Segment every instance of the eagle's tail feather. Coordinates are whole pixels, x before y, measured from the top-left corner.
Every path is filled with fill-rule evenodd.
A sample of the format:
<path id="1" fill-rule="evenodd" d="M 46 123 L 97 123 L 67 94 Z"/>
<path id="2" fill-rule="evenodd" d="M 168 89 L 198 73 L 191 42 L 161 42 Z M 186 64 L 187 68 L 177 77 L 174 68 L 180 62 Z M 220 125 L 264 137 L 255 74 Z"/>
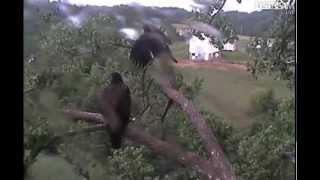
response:
<path id="1" fill-rule="evenodd" d="M 119 149 L 121 146 L 122 139 L 122 135 L 118 133 L 114 134 L 110 134 L 110 140 L 112 148 L 117 149 Z"/>

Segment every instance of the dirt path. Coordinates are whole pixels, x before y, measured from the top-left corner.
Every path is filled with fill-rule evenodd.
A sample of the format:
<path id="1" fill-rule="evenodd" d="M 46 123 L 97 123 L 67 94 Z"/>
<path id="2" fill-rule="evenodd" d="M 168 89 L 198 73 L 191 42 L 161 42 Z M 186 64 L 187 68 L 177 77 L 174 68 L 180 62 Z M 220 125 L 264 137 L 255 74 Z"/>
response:
<path id="1" fill-rule="evenodd" d="M 227 70 L 225 71 L 231 70 L 235 70 L 246 71 L 247 69 L 247 67 L 245 65 L 241 64 L 232 63 L 229 61 L 221 59 L 213 61 L 199 61 L 197 62 L 192 60 L 184 59 L 180 59 L 177 64 L 175 64 L 176 66 L 184 68 L 182 67 L 204 68 L 213 68 L 223 70 Z"/>

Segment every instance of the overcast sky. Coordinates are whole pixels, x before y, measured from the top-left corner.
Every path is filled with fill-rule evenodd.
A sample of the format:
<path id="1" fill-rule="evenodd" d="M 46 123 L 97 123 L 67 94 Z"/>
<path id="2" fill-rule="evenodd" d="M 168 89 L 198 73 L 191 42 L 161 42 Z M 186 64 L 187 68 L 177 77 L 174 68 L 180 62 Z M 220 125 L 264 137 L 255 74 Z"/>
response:
<path id="1" fill-rule="evenodd" d="M 191 10 L 191 7 L 196 5 L 193 0 L 68 0 L 69 2 L 73 4 L 90 5 L 101 5 L 112 6 L 122 4 L 126 4 L 137 3 L 146 6 L 170 7 L 178 7 L 183 8 L 187 10 Z M 254 11 L 259 10 L 258 4 L 262 4 L 263 2 L 268 4 L 275 1 L 276 0 L 242 0 L 242 3 L 239 4 L 236 0 L 227 0 L 223 10 L 226 11 L 235 10 L 243 12 L 250 12 Z"/>

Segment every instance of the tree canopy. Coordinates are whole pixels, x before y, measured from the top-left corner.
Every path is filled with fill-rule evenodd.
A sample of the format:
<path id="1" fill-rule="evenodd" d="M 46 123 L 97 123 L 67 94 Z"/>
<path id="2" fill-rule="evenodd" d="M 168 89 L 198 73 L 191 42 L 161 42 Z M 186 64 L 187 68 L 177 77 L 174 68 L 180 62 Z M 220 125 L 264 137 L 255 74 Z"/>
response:
<path id="1" fill-rule="evenodd" d="M 273 94 L 269 92 L 258 94 L 253 103 L 258 107 L 253 114 L 257 121 L 248 132 L 239 132 L 215 113 L 199 110 L 199 114 L 192 105 L 196 96 L 200 93 L 204 83 L 203 79 L 196 77 L 188 83 L 182 74 L 177 73 L 177 90 L 166 89 L 160 84 L 153 82 L 153 76 L 146 77 L 147 91 L 143 89 L 141 81 L 142 74 L 128 59 L 130 43 L 120 35 L 117 28 L 119 22 L 116 16 L 107 10 L 91 14 L 82 22 L 81 26 L 75 26 L 55 11 L 30 5 L 28 12 L 30 16 L 25 16 L 26 28 L 24 32 L 24 90 L 24 162 L 26 178 L 40 179 L 60 168 L 69 169 L 66 163 L 72 166 L 72 176 L 69 172 L 60 174 L 63 179 L 75 179 L 74 174 L 89 179 L 193 179 L 219 177 L 219 172 L 215 170 L 217 161 L 209 161 L 215 155 L 208 153 L 211 143 L 217 143 L 231 164 L 238 179 L 294 179 L 294 163 L 283 156 L 285 152 L 294 152 L 294 101 L 293 96 L 277 101 L 273 100 Z M 97 91 L 107 83 L 107 75 L 115 71 L 120 72 L 131 91 L 132 101 L 132 117 L 136 117 L 132 124 L 131 129 L 127 132 L 124 147 L 118 150 L 112 149 L 105 131 L 100 131 L 98 125 L 91 127 L 95 119 L 97 123 L 101 118 L 97 113 Z M 279 75 L 292 83 L 294 68 L 287 62 L 295 57 L 294 50 L 294 6 L 288 6 L 282 13 L 275 25 L 269 29 L 273 32 L 274 44 L 271 49 L 252 50 L 252 54 L 255 58 L 255 67 L 258 72 L 268 72 Z M 165 142 L 159 140 L 160 118 L 169 95 L 180 97 L 179 102 L 190 102 L 184 106 L 176 103 L 168 113 L 164 125 L 169 137 Z M 211 23 L 228 36 L 238 35 L 220 13 L 211 20 L 207 12 L 200 12 L 199 21 Z M 131 18 L 129 22 L 139 24 L 143 16 L 128 6 L 119 6 L 114 9 L 124 9 Z M 214 134 L 214 142 L 204 143 L 207 134 L 198 133 L 202 126 L 210 134 Z M 91 113 L 74 114 L 73 118 L 67 117 L 73 115 L 70 109 Z M 74 7 L 74 11 L 83 11 L 87 7 Z M 225 1 L 219 1 L 214 7 L 218 9 Z M 218 172 L 204 177 L 205 172 L 212 172 Z M 196 121 L 191 118 L 198 118 L 204 121 Z M 58 3 L 48 5 L 57 7 Z M 81 119 L 75 122 L 69 119 Z M 49 163 L 45 163 L 47 159 L 51 159 Z M 192 117 L 192 112 L 198 116 Z M 263 43 L 268 39 L 262 39 Z M 180 156 L 187 159 L 179 159 Z"/>

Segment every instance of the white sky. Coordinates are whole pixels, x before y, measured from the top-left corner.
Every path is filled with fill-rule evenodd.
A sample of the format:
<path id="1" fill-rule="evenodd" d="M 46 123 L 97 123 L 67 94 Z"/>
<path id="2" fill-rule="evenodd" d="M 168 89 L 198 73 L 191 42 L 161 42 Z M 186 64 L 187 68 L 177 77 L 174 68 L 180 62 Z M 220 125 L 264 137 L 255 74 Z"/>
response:
<path id="1" fill-rule="evenodd" d="M 112 6 L 122 4 L 126 4 L 137 3 L 146 6 L 171 7 L 176 7 L 183 8 L 187 10 L 191 10 L 191 6 L 193 6 L 197 4 L 192 0 L 68 0 L 71 4 L 88 5 L 98 5 Z M 258 6 L 264 3 L 265 4 L 270 4 L 276 0 L 242 0 L 242 3 L 239 4 L 236 0 L 227 0 L 227 1 L 223 9 L 224 11 L 228 11 L 235 10 L 243 12 L 250 12 L 258 10 L 261 10 Z M 55 0 L 51 0 L 49 1 L 53 1 Z"/>

